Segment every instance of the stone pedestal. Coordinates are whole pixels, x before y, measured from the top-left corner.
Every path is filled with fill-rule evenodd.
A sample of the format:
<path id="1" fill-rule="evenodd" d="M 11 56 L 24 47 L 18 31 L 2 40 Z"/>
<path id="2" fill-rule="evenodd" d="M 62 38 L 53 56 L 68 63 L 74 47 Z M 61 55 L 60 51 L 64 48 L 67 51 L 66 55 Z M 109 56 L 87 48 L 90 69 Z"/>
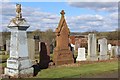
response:
<path id="1" fill-rule="evenodd" d="M 54 50 L 54 61 L 55 65 L 69 64 L 74 63 L 74 61 L 72 53 L 70 50 Z"/>
<path id="2" fill-rule="evenodd" d="M 10 48 L 10 56 L 7 60 L 7 68 L 5 68 L 5 74 L 6 74 L 13 77 L 28 77 L 28 75 L 31 76 L 33 75 L 33 68 L 31 67 L 32 65 L 32 63 L 30 59 L 29 58 L 28 52 L 27 37 L 26 32 L 24 31 L 19 30 L 17 27 L 13 27 L 15 28 L 12 28 L 11 33 Z"/>
<path id="3" fill-rule="evenodd" d="M 78 48 L 78 55 L 76 61 L 85 61 L 86 60 L 85 55 L 85 48 Z"/>
<path id="4" fill-rule="evenodd" d="M 33 69 L 31 60 L 29 58 L 28 49 L 27 36 L 26 31 L 28 27 L 29 29 L 29 26 L 24 18 L 22 18 L 22 14 L 20 13 L 21 11 L 21 6 L 22 5 L 18 4 L 16 5 L 18 10 L 15 11 L 18 11 L 17 14 L 16 18 L 14 18 L 11 20 L 9 26 L 8 24 L 8 28 L 10 28 L 11 32 L 10 47 L 10 56 L 7 60 L 7 67 L 5 69 L 5 75 L 6 75 L 16 78 L 21 78 L 33 76 L 33 71 L 34 71 Z"/>

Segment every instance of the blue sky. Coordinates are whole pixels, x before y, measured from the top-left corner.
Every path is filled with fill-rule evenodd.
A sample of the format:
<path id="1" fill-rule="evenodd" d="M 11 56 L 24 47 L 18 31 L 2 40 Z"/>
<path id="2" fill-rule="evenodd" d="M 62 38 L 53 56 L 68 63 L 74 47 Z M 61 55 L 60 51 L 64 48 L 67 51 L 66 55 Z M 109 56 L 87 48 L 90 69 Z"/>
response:
<path id="1" fill-rule="evenodd" d="M 66 13 L 67 11 L 66 15 L 69 16 L 76 16 L 82 14 L 99 14 L 106 15 L 109 13 L 104 11 L 105 12 L 97 12 L 93 10 L 81 8 L 74 7 L 69 5 L 68 3 L 64 2 L 20 2 L 20 4 L 22 4 L 24 6 L 30 6 L 35 8 L 39 8 L 43 11 L 48 12 L 50 12 L 54 14 L 54 13 L 57 14 L 63 9 L 65 10 Z"/>
<path id="2" fill-rule="evenodd" d="M 32 31 L 38 29 L 44 31 L 50 28 L 54 30 L 57 26 L 59 22 L 60 18 L 60 12 L 63 8 L 64 9 L 66 14 L 65 13 L 67 24 L 68 22 L 68 27 L 70 28 L 71 32 L 83 32 L 95 30 L 100 31 L 114 31 L 118 26 L 118 13 L 117 11 L 118 7 L 117 3 L 109 2 L 19 2 L 22 6 L 22 11 L 23 17 L 25 17 L 28 22 L 31 26 L 29 30 L 28 28 L 28 31 Z M 11 18 L 15 17 L 15 6 L 17 2 L 10 2 L 8 3 L 3 3 L 2 6 L 2 21 L 3 19 L 2 25 L 2 29 L 5 30 L 6 30 L 7 27 L 6 27 L 9 23 L 11 19 Z"/>

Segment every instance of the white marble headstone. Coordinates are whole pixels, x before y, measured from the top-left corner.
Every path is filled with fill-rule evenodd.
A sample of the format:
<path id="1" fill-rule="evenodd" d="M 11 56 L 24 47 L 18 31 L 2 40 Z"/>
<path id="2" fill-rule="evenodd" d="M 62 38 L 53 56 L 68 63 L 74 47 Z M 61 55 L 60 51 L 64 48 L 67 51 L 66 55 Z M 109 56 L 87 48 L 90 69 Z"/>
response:
<path id="1" fill-rule="evenodd" d="M 76 61 L 85 61 L 86 60 L 85 53 L 85 48 L 78 48 L 78 55 Z"/>

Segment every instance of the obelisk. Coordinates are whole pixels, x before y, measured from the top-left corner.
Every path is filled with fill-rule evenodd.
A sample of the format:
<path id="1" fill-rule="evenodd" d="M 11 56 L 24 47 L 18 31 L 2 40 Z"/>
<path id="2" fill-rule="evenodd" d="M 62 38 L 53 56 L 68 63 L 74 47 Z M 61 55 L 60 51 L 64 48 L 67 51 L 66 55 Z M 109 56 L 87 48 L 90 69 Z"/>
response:
<path id="1" fill-rule="evenodd" d="M 34 71 L 33 69 L 31 60 L 29 59 L 28 52 L 27 37 L 26 30 L 31 26 L 29 26 L 24 18 L 22 18 L 21 8 L 21 4 L 16 4 L 16 17 L 11 20 L 8 26 L 8 27 L 11 31 L 10 47 L 10 56 L 7 60 L 7 67 L 5 69 L 5 74 L 15 78 L 20 78 L 33 76 L 33 71 Z"/>

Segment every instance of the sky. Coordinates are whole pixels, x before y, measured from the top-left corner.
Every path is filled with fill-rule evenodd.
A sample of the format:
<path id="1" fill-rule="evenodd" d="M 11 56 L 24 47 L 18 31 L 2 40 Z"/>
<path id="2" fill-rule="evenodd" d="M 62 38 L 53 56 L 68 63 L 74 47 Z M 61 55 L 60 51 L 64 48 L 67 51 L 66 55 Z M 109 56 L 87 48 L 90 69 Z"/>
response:
<path id="1" fill-rule="evenodd" d="M 68 26 L 71 32 L 82 32 L 93 31 L 93 30 L 105 32 L 108 31 L 113 31 L 117 29 L 118 27 L 118 2 L 107 2 L 109 0 L 106 0 L 106 2 L 76 2 L 71 1 L 59 2 L 8 2 L 3 2 L 1 8 L 0 6 L 0 10 L 1 12 L 0 17 L 2 17 L 0 25 L 0 31 L 4 31 L 9 30 L 7 27 L 11 19 L 15 17 L 16 15 L 15 8 L 16 10 L 16 3 L 20 3 L 22 6 L 22 14 L 23 16 L 27 21 L 30 25 L 30 28 L 26 31 L 33 31 L 39 29 L 42 31 L 46 31 L 48 29 L 53 29 L 53 31 L 57 28 L 61 15 L 60 16 L 60 11 L 63 10 L 65 11 L 65 18 Z"/>

